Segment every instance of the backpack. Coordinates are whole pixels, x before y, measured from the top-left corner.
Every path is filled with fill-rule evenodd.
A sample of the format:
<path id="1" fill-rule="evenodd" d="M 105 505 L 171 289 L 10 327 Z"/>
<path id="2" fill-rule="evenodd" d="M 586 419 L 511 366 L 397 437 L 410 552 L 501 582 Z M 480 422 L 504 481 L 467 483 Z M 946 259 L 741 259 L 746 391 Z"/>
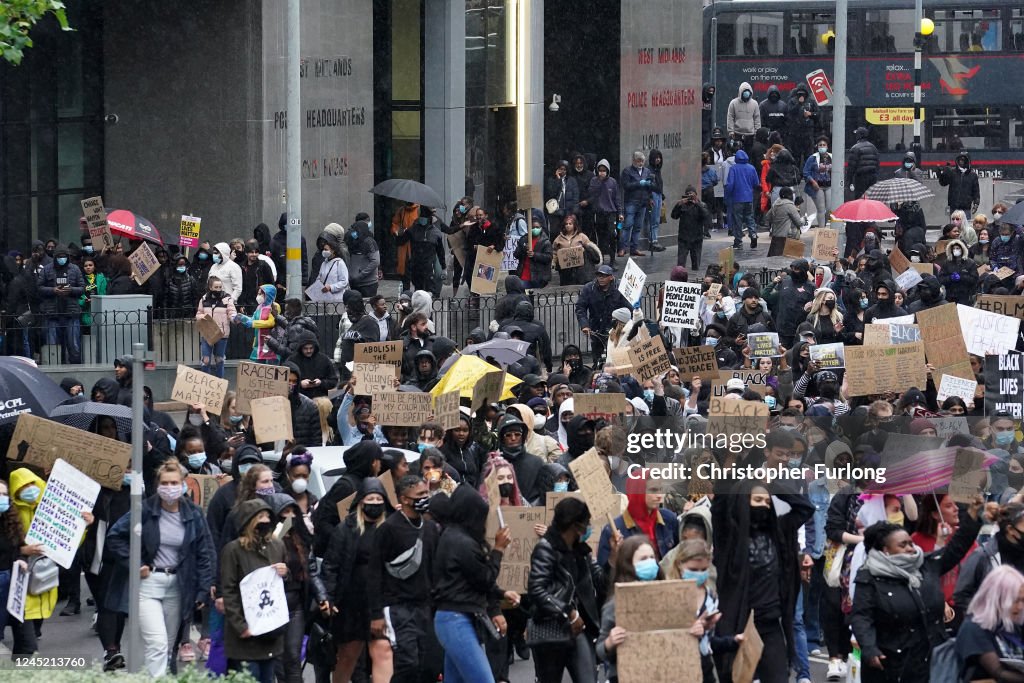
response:
<path id="1" fill-rule="evenodd" d="M 933 649 L 930 662 L 929 683 L 959 683 L 963 678 L 962 664 L 955 650 L 955 638 L 951 638 Z"/>

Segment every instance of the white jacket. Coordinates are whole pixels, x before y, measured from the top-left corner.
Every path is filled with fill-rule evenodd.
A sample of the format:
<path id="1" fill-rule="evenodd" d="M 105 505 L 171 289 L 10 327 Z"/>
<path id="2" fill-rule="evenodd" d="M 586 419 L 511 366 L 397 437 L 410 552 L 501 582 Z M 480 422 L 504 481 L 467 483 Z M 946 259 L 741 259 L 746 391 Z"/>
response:
<path id="1" fill-rule="evenodd" d="M 327 261 L 322 262 L 318 276 L 311 285 L 319 289 L 325 286 L 330 288 L 330 292 L 323 294 L 323 301 L 342 302 L 344 293 L 349 287 L 349 275 L 347 266 L 343 258 L 335 257 Z"/>
<path id="2" fill-rule="evenodd" d="M 215 252 L 220 255 L 221 263 L 210 266 L 209 277 L 217 277 L 222 281 L 224 291 L 228 293 L 235 302 L 239 301 L 242 292 L 243 282 L 243 275 L 241 269 L 231 258 L 231 252 L 227 242 L 221 242 L 214 245 Z"/>

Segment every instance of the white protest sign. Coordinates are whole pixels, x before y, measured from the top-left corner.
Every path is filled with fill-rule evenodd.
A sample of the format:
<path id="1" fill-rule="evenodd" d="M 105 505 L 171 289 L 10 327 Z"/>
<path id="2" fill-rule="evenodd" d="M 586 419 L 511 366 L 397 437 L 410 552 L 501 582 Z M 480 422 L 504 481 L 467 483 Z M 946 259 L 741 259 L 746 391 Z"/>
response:
<path id="1" fill-rule="evenodd" d="M 66 569 L 70 568 L 78 549 L 87 525 L 81 513 L 92 510 L 100 491 L 101 485 L 59 457 L 55 462 L 26 536 L 26 545 L 42 544 L 44 554 Z"/>
<path id="2" fill-rule="evenodd" d="M 257 636 L 271 632 L 289 623 L 289 614 L 283 580 L 273 566 L 267 566 L 253 571 L 241 580 L 239 586 L 246 625 L 253 636 Z"/>
<path id="3" fill-rule="evenodd" d="M 970 380 L 958 377 L 948 374 L 943 374 L 942 378 L 937 394 L 936 401 L 941 404 L 946 398 L 953 396 L 957 396 L 963 399 L 967 403 L 973 403 L 978 383 L 974 380 Z"/>
<path id="4" fill-rule="evenodd" d="M 998 355 L 1015 348 L 1020 325 L 1019 319 L 958 304 L 957 309 L 962 334 L 968 353 L 984 357 L 989 354 Z"/>
<path id="5" fill-rule="evenodd" d="M 896 276 L 895 281 L 900 290 L 905 292 L 918 284 L 922 281 L 922 277 L 919 272 L 911 268 Z"/>
<path id="6" fill-rule="evenodd" d="M 20 561 L 15 561 L 12 568 L 9 593 L 7 599 L 6 607 L 8 613 L 20 622 L 24 622 L 24 611 L 30 574 L 28 571 L 22 571 Z"/>
<path id="7" fill-rule="evenodd" d="M 619 290 L 630 304 L 635 304 L 640 299 L 647 276 L 645 272 L 636 264 L 632 258 L 629 258 L 621 279 L 619 285 Z"/>
<path id="8" fill-rule="evenodd" d="M 684 328 L 696 330 L 698 325 L 698 318 L 702 289 L 701 283 L 689 283 L 668 281 L 664 285 L 665 289 L 664 302 L 661 321 L 663 325 L 676 325 Z"/>

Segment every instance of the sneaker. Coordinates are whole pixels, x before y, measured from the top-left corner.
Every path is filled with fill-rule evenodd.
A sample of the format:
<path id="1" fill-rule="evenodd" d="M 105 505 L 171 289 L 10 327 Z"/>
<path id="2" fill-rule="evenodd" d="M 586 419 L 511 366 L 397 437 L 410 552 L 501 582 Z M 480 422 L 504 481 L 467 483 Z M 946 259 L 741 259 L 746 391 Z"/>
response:
<path id="1" fill-rule="evenodd" d="M 183 662 L 193 662 L 195 659 L 195 653 L 191 642 L 186 642 L 180 646 L 178 656 L 179 660 Z"/>
<path id="2" fill-rule="evenodd" d="M 667 249 L 658 242 L 653 242 L 650 247 L 651 251 L 656 252 L 662 252 Z"/>
<path id="3" fill-rule="evenodd" d="M 822 650 L 818 647 L 814 647 L 810 652 L 809 654 L 815 656 L 819 656 L 822 654 Z"/>
<path id="4" fill-rule="evenodd" d="M 830 659 L 828 666 L 826 680 L 829 681 L 840 681 L 844 674 L 844 663 L 838 659 Z"/>
<path id="5" fill-rule="evenodd" d="M 200 659 L 204 661 L 208 659 L 211 645 L 211 641 L 210 638 L 204 638 L 206 637 L 200 639 L 198 643 L 198 647 Z"/>
<path id="6" fill-rule="evenodd" d="M 750 239 L 750 245 L 751 249 L 753 249 L 757 248 L 757 237 L 753 235 Z"/>
<path id="7" fill-rule="evenodd" d="M 802 677 L 798 679 L 797 683 L 813 683 L 811 679 L 807 677 Z"/>
<path id="8" fill-rule="evenodd" d="M 735 250 L 737 250 L 742 248 L 742 243 L 734 243 L 731 247 Z"/>
<path id="9" fill-rule="evenodd" d="M 105 672 L 110 672 L 125 668 L 125 658 L 121 653 L 117 651 L 107 652 L 104 657 L 103 670 Z"/>

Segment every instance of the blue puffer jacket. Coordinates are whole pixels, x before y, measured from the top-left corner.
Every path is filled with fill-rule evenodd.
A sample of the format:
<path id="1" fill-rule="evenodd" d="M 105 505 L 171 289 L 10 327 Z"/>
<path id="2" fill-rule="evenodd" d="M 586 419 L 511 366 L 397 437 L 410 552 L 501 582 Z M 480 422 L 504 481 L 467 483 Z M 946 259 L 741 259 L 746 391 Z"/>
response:
<path id="1" fill-rule="evenodd" d="M 741 149 L 735 155 L 735 163 L 727 175 L 725 190 L 726 201 L 732 203 L 738 203 L 753 202 L 754 188 L 761 186 L 757 171 L 750 165 L 748 156 L 745 151 Z"/>

